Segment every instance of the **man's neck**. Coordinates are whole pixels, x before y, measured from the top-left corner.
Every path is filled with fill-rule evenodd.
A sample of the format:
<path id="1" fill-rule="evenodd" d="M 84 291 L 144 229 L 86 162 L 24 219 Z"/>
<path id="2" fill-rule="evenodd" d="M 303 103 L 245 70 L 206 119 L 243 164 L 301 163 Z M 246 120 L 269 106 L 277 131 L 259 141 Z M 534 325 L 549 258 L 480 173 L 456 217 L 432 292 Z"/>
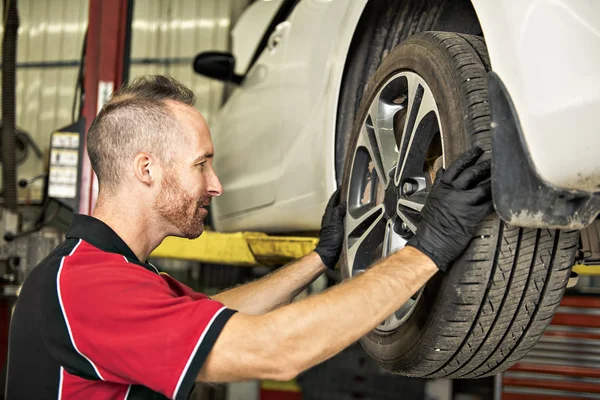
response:
<path id="1" fill-rule="evenodd" d="M 166 235 L 157 230 L 157 225 L 145 212 L 143 208 L 136 209 L 130 206 L 131 201 L 126 199 L 120 199 L 119 196 L 111 196 L 110 201 L 106 201 L 99 196 L 98 201 L 92 215 L 106 224 L 125 242 L 141 262 L 145 262 L 151 252 L 162 242 Z"/>

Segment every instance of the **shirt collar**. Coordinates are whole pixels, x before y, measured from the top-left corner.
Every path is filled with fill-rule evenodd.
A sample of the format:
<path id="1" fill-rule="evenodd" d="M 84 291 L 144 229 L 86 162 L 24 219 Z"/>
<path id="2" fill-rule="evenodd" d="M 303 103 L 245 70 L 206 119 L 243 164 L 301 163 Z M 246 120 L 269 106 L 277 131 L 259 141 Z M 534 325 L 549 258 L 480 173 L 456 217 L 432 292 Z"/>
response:
<path id="1" fill-rule="evenodd" d="M 66 238 L 72 238 L 81 239 L 106 252 L 121 254 L 130 260 L 143 265 L 132 250 L 128 246 L 110 227 L 100 220 L 87 215 L 78 214 L 74 214 L 71 225 L 66 234 Z"/>

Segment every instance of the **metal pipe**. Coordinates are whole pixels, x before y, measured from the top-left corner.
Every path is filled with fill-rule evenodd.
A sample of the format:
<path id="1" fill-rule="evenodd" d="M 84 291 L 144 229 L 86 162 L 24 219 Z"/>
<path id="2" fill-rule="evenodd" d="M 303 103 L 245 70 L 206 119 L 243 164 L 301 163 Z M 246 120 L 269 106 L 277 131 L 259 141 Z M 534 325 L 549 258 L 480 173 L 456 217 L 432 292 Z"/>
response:
<path id="1" fill-rule="evenodd" d="M 17 0 L 4 0 L 5 29 L 3 38 L 2 71 L 2 133 L 0 137 L 2 150 L 2 176 L 4 200 L 4 207 L 15 212 L 17 208 L 16 156 L 16 64 L 19 18 L 17 4 Z"/>

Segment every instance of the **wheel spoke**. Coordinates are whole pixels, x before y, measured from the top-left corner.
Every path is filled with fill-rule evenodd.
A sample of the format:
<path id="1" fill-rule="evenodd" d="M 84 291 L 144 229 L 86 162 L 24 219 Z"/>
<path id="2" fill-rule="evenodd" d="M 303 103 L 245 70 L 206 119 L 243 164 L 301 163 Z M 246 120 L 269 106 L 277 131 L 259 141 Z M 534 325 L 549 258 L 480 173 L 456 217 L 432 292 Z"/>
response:
<path id="1" fill-rule="evenodd" d="M 398 155 L 398 151 L 394 133 L 394 117 L 398 111 L 405 107 L 401 104 L 396 104 L 391 100 L 384 98 L 380 92 L 373 101 L 369 110 L 368 119 L 372 127 L 381 157 L 383 169 L 386 175 L 390 172 L 395 165 Z"/>
<path id="2" fill-rule="evenodd" d="M 347 213 L 345 224 L 346 231 L 349 232 L 348 237 L 354 239 L 354 241 L 349 241 L 349 247 L 351 247 L 363 238 L 373 226 L 379 222 L 383 216 L 384 212 L 384 208 L 383 205 L 379 205 L 368 209 L 356 218 L 349 213 Z"/>
<path id="3" fill-rule="evenodd" d="M 396 233 L 393 226 L 394 225 L 392 220 L 388 220 L 386 224 L 383 253 L 383 257 L 387 256 L 394 253 L 404 247 L 406 243 L 406 240 Z"/>
<path id="4" fill-rule="evenodd" d="M 416 222 L 418 214 L 412 210 L 402 206 L 399 204 L 397 212 L 398 217 L 405 223 L 409 230 L 413 233 L 417 232 Z"/>
<path id="5" fill-rule="evenodd" d="M 409 209 L 413 210 L 417 212 L 420 212 L 424 206 L 428 194 L 420 192 L 409 198 L 402 198 L 398 199 L 398 207 L 405 207 Z"/>
<path id="6" fill-rule="evenodd" d="M 382 257 L 382 244 L 384 240 L 386 224 L 384 220 L 384 213 L 383 206 L 378 206 L 366 212 L 358 218 L 354 218 L 347 213 L 346 222 L 347 231 L 350 232 L 347 237 L 347 251 L 349 274 L 350 276 L 360 271 L 364 270 Z"/>
<path id="7" fill-rule="evenodd" d="M 398 199 L 397 208 L 397 214 L 401 220 L 405 223 L 411 232 L 416 233 L 416 226 L 418 222 L 419 215 L 425 204 L 429 193 L 428 191 L 424 191 L 415 194 L 407 198 L 402 198 Z"/>
<path id="8" fill-rule="evenodd" d="M 393 225 L 391 220 L 388 220 L 386 224 L 385 233 L 383 244 L 383 252 L 382 256 L 385 257 L 391 254 L 391 243 L 393 236 Z"/>
<path id="9" fill-rule="evenodd" d="M 410 75 L 408 79 L 408 113 L 409 117 L 406 120 L 401 141 L 401 151 L 399 152 L 398 167 L 396 171 L 395 184 L 398 185 L 407 178 L 423 175 L 423 161 L 426 157 L 429 146 L 434 136 L 441 132 L 439 122 L 437 106 L 434 98 L 429 88 L 423 83 L 416 76 Z"/>

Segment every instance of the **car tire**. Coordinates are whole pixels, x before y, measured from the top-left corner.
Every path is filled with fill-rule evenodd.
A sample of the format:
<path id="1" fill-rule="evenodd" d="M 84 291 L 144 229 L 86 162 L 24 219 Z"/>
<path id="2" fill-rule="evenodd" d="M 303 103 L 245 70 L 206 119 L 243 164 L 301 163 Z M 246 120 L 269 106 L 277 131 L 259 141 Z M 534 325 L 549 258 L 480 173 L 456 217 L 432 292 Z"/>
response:
<path id="1" fill-rule="evenodd" d="M 507 369 L 525 355 L 535 344 L 551 321 L 564 293 L 577 246 L 578 232 L 528 229 L 506 225 L 494 214 L 485 220 L 468 248 L 447 273 L 437 273 L 412 300 L 402 317 L 394 317 L 394 324 L 373 330 L 360 340 L 365 351 L 382 366 L 396 373 L 413 377 L 436 378 L 479 378 L 492 375 Z M 366 152 L 361 146 L 361 138 L 373 123 L 369 118 L 375 99 L 382 99 L 384 90 L 394 90 L 393 77 L 416 76 L 426 83 L 435 102 L 442 153 L 438 157 L 447 165 L 472 146 L 480 146 L 489 153 L 491 149 L 490 125 L 491 121 L 487 90 L 487 76 L 489 61 L 484 40 L 476 36 L 443 32 L 421 32 L 403 42 L 387 55 L 368 84 L 357 112 L 357 117 L 349 141 L 342 182 L 342 192 L 348 202 L 347 223 L 368 207 L 353 188 L 354 182 L 371 171 L 359 166 L 359 155 Z M 365 235 L 383 234 L 383 229 L 367 227 L 372 220 L 365 220 L 353 232 L 347 229 L 341 264 L 342 278 L 349 279 L 385 255 L 383 244 L 357 249 L 352 247 L 366 243 L 357 231 L 365 230 Z M 424 154 L 430 159 L 434 139 L 428 134 L 416 135 L 406 151 L 406 158 L 414 148 L 427 148 Z M 398 216 L 383 210 L 381 219 L 389 215 L 389 223 L 397 233 Z M 396 132 L 396 153 L 403 154 L 403 140 Z M 423 173 L 429 186 L 431 173 Z M 434 166 L 428 161 L 428 168 L 439 168 L 439 162 Z M 375 193 L 371 202 L 378 201 Z"/>

